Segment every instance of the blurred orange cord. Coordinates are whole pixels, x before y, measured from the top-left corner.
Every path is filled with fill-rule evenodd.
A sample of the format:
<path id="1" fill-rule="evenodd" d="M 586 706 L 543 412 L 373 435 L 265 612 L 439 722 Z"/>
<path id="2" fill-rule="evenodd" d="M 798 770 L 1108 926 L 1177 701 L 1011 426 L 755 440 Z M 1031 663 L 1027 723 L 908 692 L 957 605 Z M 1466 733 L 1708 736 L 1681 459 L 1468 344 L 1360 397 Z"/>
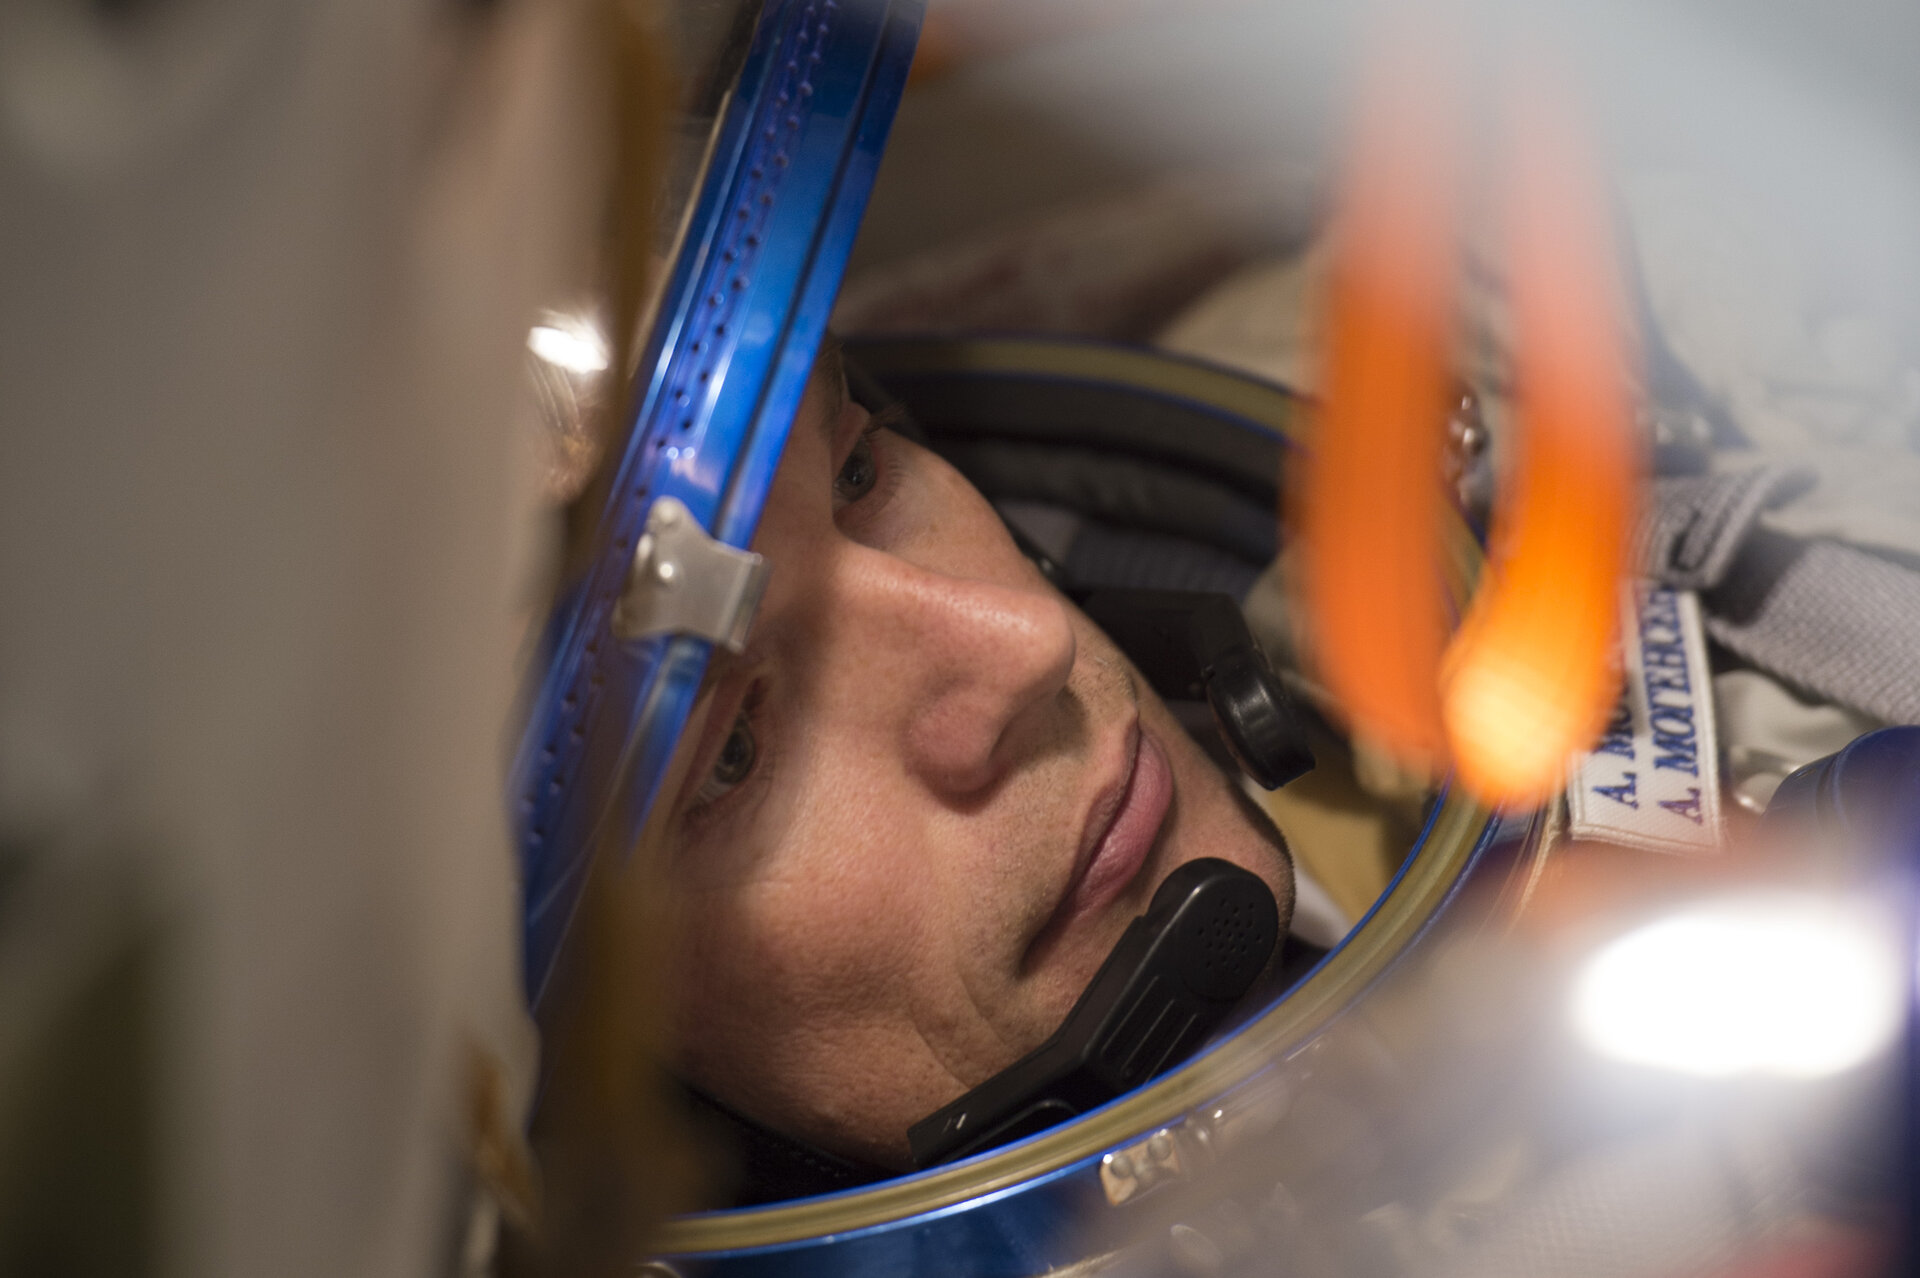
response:
<path id="1" fill-rule="evenodd" d="M 1455 183 L 1461 159 L 1455 84 L 1444 72 L 1448 32 L 1411 22 L 1387 32 L 1367 65 L 1346 177 L 1335 206 L 1324 399 L 1302 475 L 1300 528 L 1307 607 L 1316 637 L 1312 652 L 1321 678 L 1367 742 L 1421 771 L 1445 755 L 1436 675 L 1446 637 L 1443 586 L 1437 555 L 1442 514 L 1442 412 L 1450 382 L 1448 342 L 1454 283 Z"/>
<path id="2" fill-rule="evenodd" d="M 1442 666 L 1443 714 L 1454 767 L 1466 788 L 1491 803 L 1537 804 L 1563 785 L 1569 755 L 1595 741 L 1620 690 L 1616 656 L 1638 471 L 1622 327 L 1604 218 L 1604 195 L 1585 160 L 1586 146 L 1566 104 L 1545 76 L 1546 57 L 1535 57 L 1522 68 L 1508 108 L 1512 128 L 1506 209 L 1515 342 L 1516 439 L 1494 519 L 1489 563 L 1471 609 Z"/>
<path id="3" fill-rule="evenodd" d="M 1616 645 L 1637 473 L 1620 306 L 1616 305 L 1603 197 L 1571 110 L 1546 73 L 1547 58 L 1531 55 L 1506 102 L 1510 127 L 1502 192 L 1515 327 L 1516 433 L 1494 516 L 1490 556 L 1466 619 L 1448 644 L 1439 563 L 1444 410 L 1453 327 L 1464 125 L 1457 39 L 1428 8 L 1402 11 L 1371 52 L 1346 177 L 1337 201 L 1324 404 L 1298 492 L 1305 601 L 1319 673 L 1358 737 L 1418 772 L 1446 763 L 1472 795 L 1494 805 L 1538 804 L 1562 786 L 1569 757 L 1595 739 L 1618 692 Z"/>

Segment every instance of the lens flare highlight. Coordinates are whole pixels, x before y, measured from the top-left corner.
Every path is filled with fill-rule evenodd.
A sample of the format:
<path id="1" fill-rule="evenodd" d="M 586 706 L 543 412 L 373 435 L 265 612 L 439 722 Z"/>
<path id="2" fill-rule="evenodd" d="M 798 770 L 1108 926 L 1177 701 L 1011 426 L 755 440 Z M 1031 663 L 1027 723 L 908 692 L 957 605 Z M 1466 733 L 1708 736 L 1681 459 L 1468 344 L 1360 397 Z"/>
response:
<path id="1" fill-rule="evenodd" d="M 1573 991 L 1572 1016 L 1580 1037 L 1598 1053 L 1619 1060 L 1707 1078 L 1759 1073 L 1806 1079 L 1840 1073 L 1869 1059 L 1892 1040 L 1900 1023 L 1902 989 L 1897 948 L 1890 929 L 1869 913 L 1810 896 L 1753 899 L 1705 906 L 1652 923 L 1616 940 L 1588 960 Z"/>
<path id="2" fill-rule="evenodd" d="M 528 348 L 537 357 L 569 372 L 585 375 L 604 371 L 609 365 L 609 354 L 606 343 L 596 328 L 585 321 L 555 317 L 530 329 L 527 341 Z"/>

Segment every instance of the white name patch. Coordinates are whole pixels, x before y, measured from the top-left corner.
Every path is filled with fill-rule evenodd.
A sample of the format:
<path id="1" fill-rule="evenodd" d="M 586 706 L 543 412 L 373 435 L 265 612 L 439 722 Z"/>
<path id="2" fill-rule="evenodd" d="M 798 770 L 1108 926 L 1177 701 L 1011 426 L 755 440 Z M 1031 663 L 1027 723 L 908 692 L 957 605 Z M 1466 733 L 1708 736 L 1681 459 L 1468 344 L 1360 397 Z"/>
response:
<path id="1" fill-rule="evenodd" d="M 1718 850 L 1721 834 L 1720 783 L 1710 675 L 1697 600 L 1692 593 L 1638 581 L 1627 588 L 1623 695 L 1600 742 L 1574 766 L 1569 788 L 1569 835 L 1673 853 L 1704 853 Z"/>

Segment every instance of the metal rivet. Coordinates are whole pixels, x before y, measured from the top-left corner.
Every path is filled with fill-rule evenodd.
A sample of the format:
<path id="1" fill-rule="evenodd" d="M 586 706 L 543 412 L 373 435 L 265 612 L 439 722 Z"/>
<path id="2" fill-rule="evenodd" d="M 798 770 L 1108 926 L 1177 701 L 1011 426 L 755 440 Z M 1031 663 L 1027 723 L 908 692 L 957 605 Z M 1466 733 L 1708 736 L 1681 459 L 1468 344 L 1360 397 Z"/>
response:
<path id="1" fill-rule="evenodd" d="M 677 564 L 671 560 L 663 560 L 655 565 L 654 574 L 657 580 L 664 586 L 671 586 L 675 581 L 678 574 Z"/>
<path id="2" fill-rule="evenodd" d="M 1154 1135 L 1148 1142 L 1147 1153 L 1157 1162 L 1164 1162 L 1170 1157 L 1173 1151 L 1173 1142 L 1169 1133 L 1163 1130 Z"/>
<path id="3" fill-rule="evenodd" d="M 1108 1155 L 1104 1161 L 1115 1176 L 1126 1178 L 1134 1178 L 1135 1170 L 1132 1161 L 1126 1153 L 1122 1152 Z"/>

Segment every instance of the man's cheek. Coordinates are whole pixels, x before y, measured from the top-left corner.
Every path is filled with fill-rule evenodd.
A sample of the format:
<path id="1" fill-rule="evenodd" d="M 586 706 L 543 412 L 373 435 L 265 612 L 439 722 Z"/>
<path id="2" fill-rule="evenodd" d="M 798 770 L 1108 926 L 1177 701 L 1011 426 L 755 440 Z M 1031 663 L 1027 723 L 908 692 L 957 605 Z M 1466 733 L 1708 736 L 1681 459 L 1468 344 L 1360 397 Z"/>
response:
<path id="1" fill-rule="evenodd" d="M 809 1003 L 861 1008 L 911 997 L 905 984 L 917 962 L 924 961 L 935 948 L 926 928 L 928 884 L 924 875 L 915 874 L 911 856 L 862 857 L 865 846 L 842 846 L 837 856 L 814 858 L 759 896 L 747 926 L 752 933 L 749 981 L 760 975 Z"/>
<path id="2" fill-rule="evenodd" d="M 871 1010 L 888 982 L 881 949 L 859 943 L 859 930 L 847 909 L 822 900 L 794 904 L 783 894 L 750 894 L 689 916 L 674 975 L 675 1017 L 683 1054 L 723 1074 L 772 1050 L 785 1062 L 808 1044 L 830 1037 Z"/>

